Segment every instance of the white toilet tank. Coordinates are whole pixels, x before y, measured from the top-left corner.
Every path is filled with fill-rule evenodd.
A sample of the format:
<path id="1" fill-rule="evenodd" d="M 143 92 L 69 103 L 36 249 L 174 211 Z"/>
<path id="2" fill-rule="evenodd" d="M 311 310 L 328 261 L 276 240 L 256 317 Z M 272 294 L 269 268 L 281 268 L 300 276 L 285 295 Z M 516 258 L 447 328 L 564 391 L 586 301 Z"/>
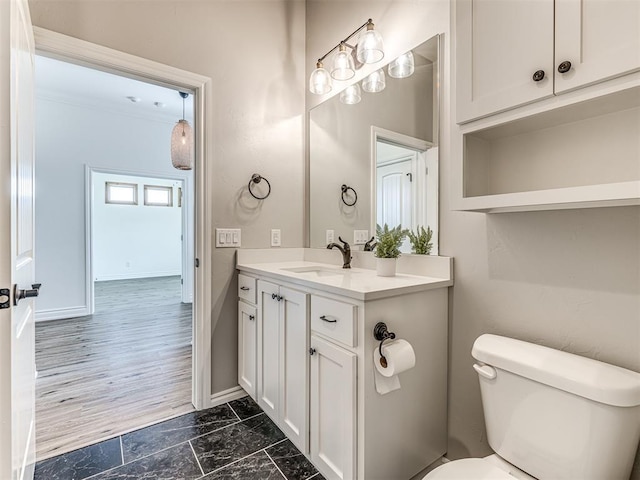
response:
<path id="1" fill-rule="evenodd" d="M 484 334 L 475 341 L 471 354 L 479 362 L 473 366 L 479 374 L 482 399 L 489 444 L 498 455 L 527 473 L 541 480 L 625 480 L 629 478 L 640 437 L 640 374 L 632 371 L 580 356 L 501 336 Z"/>

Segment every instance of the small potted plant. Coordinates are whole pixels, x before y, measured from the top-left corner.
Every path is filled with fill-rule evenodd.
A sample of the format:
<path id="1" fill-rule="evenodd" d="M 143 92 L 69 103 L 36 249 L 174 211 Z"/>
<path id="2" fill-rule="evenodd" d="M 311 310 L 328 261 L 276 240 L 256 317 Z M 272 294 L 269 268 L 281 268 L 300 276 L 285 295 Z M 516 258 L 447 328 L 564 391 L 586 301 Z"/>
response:
<path id="1" fill-rule="evenodd" d="M 411 244 L 413 253 L 418 254 L 425 255 L 429 255 L 433 247 L 432 242 L 432 238 L 433 232 L 428 226 L 426 230 L 423 226 L 417 228 L 417 232 L 408 231 L 407 234 Z"/>
<path id="2" fill-rule="evenodd" d="M 375 255 L 377 258 L 377 275 L 382 276 L 395 276 L 396 268 L 397 259 L 400 255 L 400 247 L 408 231 L 402 229 L 401 225 L 390 229 L 386 223 L 383 227 L 376 225 L 377 244 L 375 250 Z"/>

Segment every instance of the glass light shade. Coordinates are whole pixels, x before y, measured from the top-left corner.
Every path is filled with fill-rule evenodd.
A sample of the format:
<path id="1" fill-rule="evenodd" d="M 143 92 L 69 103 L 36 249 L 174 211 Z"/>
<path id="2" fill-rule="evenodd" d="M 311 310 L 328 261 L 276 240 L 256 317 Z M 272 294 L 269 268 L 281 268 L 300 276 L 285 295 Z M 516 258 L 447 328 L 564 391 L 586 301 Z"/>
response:
<path id="1" fill-rule="evenodd" d="M 388 73 L 390 77 L 395 78 L 405 78 L 411 76 L 414 72 L 415 68 L 413 52 L 409 51 L 395 59 L 394 61 L 389 64 L 388 69 Z"/>
<path id="2" fill-rule="evenodd" d="M 348 87 L 340 93 L 340 101 L 345 104 L 351 105 L 359 103 L 361 100 L 361 90 L 359 84 L 355 84 Z"/>
<path id="3" fill-rule="evenodd" d="M 317 62 L 317 67 L 312 73 L 309 80 L 309 89 L 311 93 L 318 94 L 325 94 L 332 90 L 332 84 L 331 77 L 326 69 L 323 68 L 323 64 L 321 62 Z"/>
<path id="4" fill-rule="evenodd" d="M 356 57 L 359 62 L 366 64 L 379 62 L 384 56 L 384 52 L 382 36 L 373 28 L 373 24 L 369 24 L 364 32 L 360 36 L 358 41 Z"/>
<path id="5" fill-rule="evenodd" d="M 171 160 L 174 167 L 181 170 L 190 170 L 193 168 L 194 158 L 194 153 L 193 130 L 189 123 L 183 119 L 177 122 L 172 132 L 171 141 Z"/>
<path id="6" fill-rule="evenodd" d="M 372 93 L 377 93 L 382 91 L 386 86 L 386 81 L 384 71 L 381 69 L 372 73 L 368 76 L 362 81 L 362 88 L 365 92 Z"/>
<path id="7" fill-rule="evenodd" d="M 331 72 L 331 76 L 336 80 L 342 81 L 351 79 L 355 74 L 355 68 L 353 59 L 349 52 L 347 52 L 345 47 L 342 43 L 334 57 Z"/>

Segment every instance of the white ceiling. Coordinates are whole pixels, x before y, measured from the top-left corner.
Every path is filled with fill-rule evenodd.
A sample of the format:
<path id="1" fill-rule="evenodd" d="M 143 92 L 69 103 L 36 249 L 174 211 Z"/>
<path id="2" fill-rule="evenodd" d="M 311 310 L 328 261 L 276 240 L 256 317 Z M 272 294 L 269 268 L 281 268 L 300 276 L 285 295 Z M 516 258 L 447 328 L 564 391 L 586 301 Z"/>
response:
<path id="1" fill-rule="evenodd" d="M 114 74 L 37 55 L 35 62 L 36 73 L 35 82 L 37 97 L 66 102 L 92 107 L 105 109 L 131 115 L 147 117 L 163 121 L 177 122 L 182 116 L 182 99 L 177 90 L 151 84 Z M 191 95 L 185 101 L 186 120 L 193 121 L 193 96 Z M 140 98 L 139 102 L 135 103 L 128 99 L 129 96 Z M 154 101 L 163 103 L 164 107 L 155 106 Z"/>

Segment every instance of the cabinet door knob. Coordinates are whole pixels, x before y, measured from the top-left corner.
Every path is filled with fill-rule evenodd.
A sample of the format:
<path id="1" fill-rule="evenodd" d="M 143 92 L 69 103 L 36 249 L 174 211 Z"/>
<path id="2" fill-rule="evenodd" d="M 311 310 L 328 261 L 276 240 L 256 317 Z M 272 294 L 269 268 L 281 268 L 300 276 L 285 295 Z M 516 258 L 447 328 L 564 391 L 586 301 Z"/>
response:
<path id="1" fill-rule="evenodd" d="M 312 355 L 314 355 L 316 353 L 316 349 L 312 348 L 309 349 L 309 354 Z"/>
<path id="2" fill-rule="evenodd" d="M 249 315 L 249 320 L 253 321 L 254 319 L 255 321 L 255 316 L 253 315 Z"/>
<path id="3" fill-rule="evenodd" d="M 276 299 L 280 296 L 276 295 L 278 294 L 272 293 L 271 297 L 275 300 Z"/>
<path id="4" fill-rule="evenodd" d="M 328 318 L 324 315 L 320 316 L 319 318 L 322 320 L 328 323 L 337 323 L 337 319 L 330 319 Z"/>
<path id="5" fill-rule="evenodd" d="M 533 81 L 538 82 L 544 79 L 545 75 L 545 74 L 544 70 L 537 70 L 533 75 Z"/>
<path id="6" fill-rule="evenodd" d="M 558 72 L 561 73 L 565 73 L 569 71 L 571 69 L 572 65 L 570 61 L 564 61 L 558 65 Z"/>

